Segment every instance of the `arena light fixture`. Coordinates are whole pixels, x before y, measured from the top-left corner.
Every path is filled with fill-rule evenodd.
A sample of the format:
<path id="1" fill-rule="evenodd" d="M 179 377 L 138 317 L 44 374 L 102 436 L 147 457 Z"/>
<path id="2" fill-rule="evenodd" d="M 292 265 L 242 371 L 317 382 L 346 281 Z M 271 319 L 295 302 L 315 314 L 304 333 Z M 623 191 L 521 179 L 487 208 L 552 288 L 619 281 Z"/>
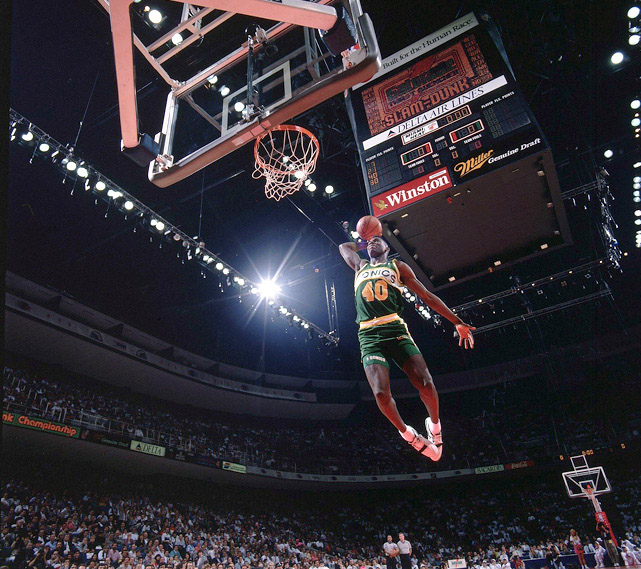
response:
<path id="1" fill-rule="evenodd" d="M 221 271 L 222 271 L 224 267 L 223 263 L 219 262 L 215 265 L 216 270 Z"/>
<path id="2" fill-rule="evenodd" d="M 308 179 L 305 179 L 304 184 L 307 188 L 312 182 L 311 178 L 307 178 Z"/>
<path id="3" fill-rule="evenodd" d="M 75 171 L 77 167 L 77 166 L 76 162 L 72 160 L 68 160 L 68 161 L 66 164 L 66 169 L 69 171 Z"/>
<path id="4" fill-rule="evenodd" d="M 148 16 L 149 20 L 152 24 L 159 24 L 161 23 L 163 19 L 163 15 L 160 11 L 156 9 L 153 9 L 148 12 Z"/>
<path id="5" fill-rule="evenodd" d="M 641 102 L 639 99 L 635 99 L 631 101 L 630 106 L 633 109 L 637 109 L 641 107 Z"/>
<path id="6" fill-rule="evenodd" d="M 325 189 L 325 193 L 329 195 L 333 194 L 334 192 L 334 187 L 331 185 L 327 185 Z"/>
<path id="7" fill-rule="evenodd" d="M 222 269 L 224 270 L 222 271 L 224 275 L 229 275 L 230 271 L 230 269 L 226 267 Z"/>
<path id="8" fill-rule="evenodd" d="M 234 108 L 236 112 L 242 112 L 245 108 L 245 104 L 241 101 L 237 101 L 234 105 Z"/>
<path id="9" fill-rule="evenodd" d="M 164 222 L 160 221 L 158 221 L 156 225 L 156 229 L 160 232 L 161 232 L 165 229 L 165 225 Z"/>
<path id="10" fill-rule="evenodd" d="M 614 154 L 612 150 L 610 149 L 608 149 L 604 151 L 604 156 L 607 160 L 608 159 L 612 158 L 613 154 Z"/>
<path id="11" fill-rule="evenodd" d="M 88 171 L 86 167 L 82 166 L 81 166 L 77 168 L 77 175 L 82 178 L 87 178 L 88 176 Z"/>
<path id="12" fill-rule="evenodd" d="M 638 127 L 641 123 L 641 119 L 640 119 L 637 117 L 636 117 L 631 120 L 631 125 L 634 127 Z"/>
<path id="13" fill-rule="evenodd" d="M 153 227 L 156 227 L 158 220 L 154 218 L 153 217 L 150 221 L 150 225 Z"/>
<path id="14" fill-rule="evenodd" d="M 639 16 L 641 12 L 640 8 L 636 6 L 632 6 L 628 11 L 626 16 L 630 19 L 635 19 Z"/>
<path id="15" fill-rule="evenodd" d="M 210 75 L 207 80 L 208 80 L 209 84 L 214 85 L 218 80 L 218 79 L 217 75 L 213 74 L 214 75 Z"/>
<path id="16" fill-rule="evenodd" d="M 32 141 L 34 137 L 33 133 L 29 130 L 21 136 L 22 140 L 26 142 L 28 142 Z"/>
<path id="17" fill-rule="evenodd" d="M 351 234 L 352 239 L 356 240 L 357 239 L 359 238 L 359 235 L 357 231 L 353 230 L 352 230 L 350 234 Z"/>
<path id="18" fill-rule="evenodd" d="M 183 42 L 183 38 L 181 34 L 179 33 L 177 33 L 173 35 L 171 39 L 172 44 L 176 45 L 176 46 L 181 44 Z"/>
<path id="19" fill-rule="evenodd" d="M 631 34 L 628 39 L 629 45 L 634 46 L 638 45 L 641 39 L 641 37 L 637 34 Z"/>
<path id="20" fill-rule="evenodd" d="M 294 172 L 294 177 L 297 179 L 301 179 L 305 177 L 305 172 L 301 170 L 298 170 Z"/>
<path id="21" fill-rule="evenodd" d="M 134 205 L 132 201 L 127 200 L 124 204 L 124 208 L 125 210 L 130 211 L 133 209 Z"/>
<path id="22" fill-rule="evenodd" d="M 638 190 L 640 190 L 641 189 L 641 185 L 640 183 L 637 183 L 633 184 L 633 189 Z"/>
<path id="23" fill-rule="evenodd" d="M 624 54 L 622 52 L 616 51 L 618 52 L 613 53 L 610 59 L 612 64 L 617 65 L 623 62 L 624 58 Z"/>
<path id="24" fill-rule="evenodd" d="M 641 176 L 636 176 L 633 178 L 633 182 L 636 183 L 641 183 Z"/>
<path id="25" fill-rule="evenodd" d="M 98 180 L 95 185 L 95 189 L 100 192 L 105 190 L 106 189 L 106 185 L 102 180 Z"/>
<path id="26" fill-rule="evenodd" d="M 262 298 L 267 298 L 269 299 L 274 298 L 282 291 L 281 287 L 272 279 L 267 280 L 263 280 L 257 287 L 259 293 Z"/>
<path id="27" fill-rule="evenodd" d="M 641 161 L 636 162 L 633 166 L 633 168 L 640 168 L 641 166 Z"/>
<path id="28" fill-rule="evenodd" d="M 42 142 L 39 146 L 39 150 L 44 153 L 48 152 L 50 149 L 50 145 L 46 142 Z"/>
<path id="29" fill-rule="evenodd" d="M 641 225 L 641 219 L 636 219 L 635 222 L 636 225 Z"/>
<path id="30" fill-rule="evenodd" d="M 316 184 L 312 182 L 313 183 L 310 183 L 307 189 L 311 192 L 315 192 L 317 188 Z"/>
<path id="31" fill-rule="evenodd" d="M 230 92 L 230 88 L 224 85 L 220 87 L 219 91 L 221 95 L 221 96 L 226 97 Z"/>

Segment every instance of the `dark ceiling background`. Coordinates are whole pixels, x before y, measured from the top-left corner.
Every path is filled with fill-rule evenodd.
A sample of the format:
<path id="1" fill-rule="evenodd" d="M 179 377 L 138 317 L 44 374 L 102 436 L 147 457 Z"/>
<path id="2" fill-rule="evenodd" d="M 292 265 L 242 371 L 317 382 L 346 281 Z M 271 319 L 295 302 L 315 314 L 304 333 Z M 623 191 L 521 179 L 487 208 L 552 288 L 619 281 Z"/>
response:
<path id="1" fill-rule="evenodd" d="M 329 330 L 325 284 L 336 281 L 341 340 L 339 348 L 330 350 L 261 308 L 253 315 L 251 299 L 221 289 L 216 277 L 203 278 L 199 266 L 182 262 L 170 246 L 163 247 L 131 222 L 67 180 L 47 162 L 30 158 L 30 151 L 12 144 L 9 155 L 8 270 L 69 293 L 78 299 L 168 341 L 219 360 L 267 371 L 337 378 L 360 373 L 354 319 L 352 273 L 340 260 L 335 244 L 344 239 L 341 221 L 353 223 L 367 211 L 355 147 L 342 98 L 334 98 L 299 120 L 315 126 L 324 144 L 315 179 L 320 188 L 331 182 L 338 192 L 330 199 L 299 192 L 291 201 L 273 202 L 265 199 L 261 183 L 252 179 L 253 159 L 249 145 L 184 181 L 164 190 L 148 182 L 145 172 L 119 153 L 120 130 L 110 29 L 107 15 L 94 0 L 71 0 L 53 11 L 45 0 L 16 0 L 12 4 L 10 106 L 58 140 L 76 144 L 78 155 L 189 234 L 199 235 L 216 254 L 252 279 L 270 276 L 282 265 L 281 279 L 289 304 L 324 329 Z M 449 325 L 443 333 L 407 309 L 407 320 L 434 374 L 516 358 L 553 345 L 589 339 L 599 333 L 639 323 L 639 250 L 634 247 L 632 164 L 640 159 L 630 123 L 630 101 L 639 95 L 639 50 L 627 45 L 627 2 L 567 1 L 556 0 L 432 2 L 362 0 L 363 9 L 372 17 L 384 57 L 473 9 L 486 9 L 498 23 L 514 72 L 553 150 L 563 192 L 590 181 L 595 167 L 603 164 L 610 171 L 618 238 L 624 252 L 623 273 L 612 273 L 613 302 L 595 303 L 479 337 L 477 351 L 464 353 L 452 339 Z M 517 275 L 523 282 L 599 257 L 594 218 L 584 197 L 568 207 L 575 246 L 448 290 L 441 296 L 452 306 L 510 287 Z M 160 128 L 167 88 L 144 61 L 136 62 L 141 130 L 155 134 Z M 616 70 L 610 63 L 610 54 L 618 49 L 630 55 Z M 602 157 L 606 147 L 615 151 L 612 160 Z"/>

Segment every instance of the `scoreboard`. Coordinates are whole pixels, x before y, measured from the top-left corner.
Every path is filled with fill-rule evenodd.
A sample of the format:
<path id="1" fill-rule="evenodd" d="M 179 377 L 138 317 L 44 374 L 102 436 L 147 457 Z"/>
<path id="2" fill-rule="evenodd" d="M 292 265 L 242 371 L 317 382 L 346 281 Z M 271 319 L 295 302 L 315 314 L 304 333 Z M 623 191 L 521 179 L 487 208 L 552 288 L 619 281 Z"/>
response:
<path id="1" fill-rule="evenodd" d="M 547 144 L 516 82 L 506 59 L 492 37 L 491 31 L 482 19 L 471 13 L 385 59 L 380 72 L 367 83 L 355 86 L 348 94 L 348 110 L 358 147 L 372 215 L 383 217 L 411 204 L 500 168 L 546 148 Z"/>

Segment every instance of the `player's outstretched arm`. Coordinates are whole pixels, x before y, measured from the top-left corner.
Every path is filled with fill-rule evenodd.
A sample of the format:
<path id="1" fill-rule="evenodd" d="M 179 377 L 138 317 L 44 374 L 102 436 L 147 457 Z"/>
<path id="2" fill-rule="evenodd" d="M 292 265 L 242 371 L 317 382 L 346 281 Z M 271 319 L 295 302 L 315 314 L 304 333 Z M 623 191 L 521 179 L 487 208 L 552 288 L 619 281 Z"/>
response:
<path id="1" fill-rule="evenodd" d="M 358 251 L 366 248 L 367 244 L 366 242 L 361 244 L 353 242 L 347 242 L 339 245 L 339 250 L 341 255 L 345 261 L 353 270 L 358 271 L 366 261 L 358 255 Z"/>
<path id="2" fill-rule="evenodd" d="M 450 321 L 455 327 L 459 336 L 459 347 L 464 345 L 465 349 L 474 347 L 474 340 L 471 331 L 476 328 L 465 323 L 449 309 L 445 303 L 438 297 L 426 289 L 424 285 L 417 279 L 412 269 L 404 262 L 399 261 L 397 262 L 402 282 L 424 302 L 429 307 Z"/>

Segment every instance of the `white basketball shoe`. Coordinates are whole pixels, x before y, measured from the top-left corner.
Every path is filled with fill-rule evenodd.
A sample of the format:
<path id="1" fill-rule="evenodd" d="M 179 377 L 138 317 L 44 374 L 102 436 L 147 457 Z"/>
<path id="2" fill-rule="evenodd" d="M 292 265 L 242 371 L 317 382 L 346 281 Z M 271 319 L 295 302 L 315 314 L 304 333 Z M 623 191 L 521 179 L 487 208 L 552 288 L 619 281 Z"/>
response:
<path id="1" fill-rule="evenodd" d="M 434 461 L 438 461 L 440 458 L 442 453 L 441 449 L 431 442 L 425 437 L 418 433 L 413 427 L 406 425 L 407 429 L 406 433 L 399 433 L 410 445 L 421 454 L 429 458 Z"/>
<path id="2" fill-rule="evenodd" d="M 431 421 L 430 417 L 427 417 L 425 421 L 426 430 L 427 434 L 427 440 L 431 443 L 437 448 L 438 454 L 438 458 L 432 459 L 437 461 L 441 458 L 442 454 L 442 432 L 441 428 L 440 421 L 435 425 Z"/>

